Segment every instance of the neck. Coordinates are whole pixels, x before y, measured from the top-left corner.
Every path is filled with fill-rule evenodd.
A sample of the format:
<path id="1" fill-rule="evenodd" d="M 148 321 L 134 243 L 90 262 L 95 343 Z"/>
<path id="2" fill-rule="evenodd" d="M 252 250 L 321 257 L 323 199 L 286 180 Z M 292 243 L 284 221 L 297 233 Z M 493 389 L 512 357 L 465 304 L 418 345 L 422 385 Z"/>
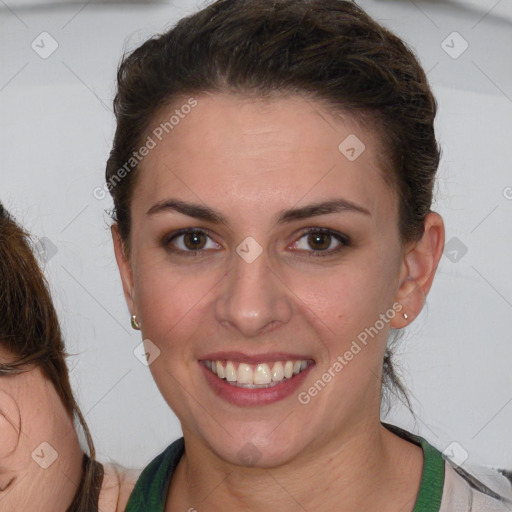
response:
<path id="1" fill-rule="evenodd" d="M 334 510 L 345 512 L 356 512 L 362 509 L 387 511 L 400 509 L 404 512 L 412 511 L 420 483 L 423 457 L 421 448 L 399 438 L 390 432 L 377 421 L 356 424 L 319 446 L 312 446 L 284 465 L 268 469 L 240 467 L 221 460 L 197 439 L 185 432 L 186 453 L 179 464 L 169 492 L 168 511 L 179 502 L 178 510 L 208 509 L 214 512 L 230 510 L 265 512 L 275 509 L 285 512 L 300 510 Z"/>

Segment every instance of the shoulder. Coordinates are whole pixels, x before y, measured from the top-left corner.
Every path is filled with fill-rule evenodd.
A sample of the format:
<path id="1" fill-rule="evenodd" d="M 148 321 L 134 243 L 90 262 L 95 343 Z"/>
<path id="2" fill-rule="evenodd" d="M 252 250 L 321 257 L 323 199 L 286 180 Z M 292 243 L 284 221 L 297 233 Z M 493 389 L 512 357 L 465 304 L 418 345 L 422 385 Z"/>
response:
<path id="1" fill-rule="evenodd" d="M 143 505 L 145 510 L 157 511 L 164 510 L 166 496 L 172 476 L 185 450 L 184 438 L 180 438 L 167 447 L 164 451 L 152 460 L 144 469 L 136 482 L 127 504 L 126 508 L 126 512 L 137 511 Z"/>
<path id="2" fill-rule="evenodd" d="M 508 474 L 494 469 L 479 467 L 463 468 L 455 464 L 450 459 L 445 459 L 445 477 L 442 504 L 439 512 L 449 512 L 453 511 L 462 512 L 512 512 L 512 484 L 510 478 L 504 475 Z"/>
<path id="3" fill-rule="evenodd" d="M 140 475 L 142 471 L 133 469 L 118 468 L 118 472 L 120 481 L 118 506 L 116 512 L 121 512 L 125 511 L 129 498 Z"/>
<path id="4" fill-rule="evenodd" d="M 424 453 L 424 463 L 422 481 L 416 505 L 414 512 L 427 511 L 432 511 L 434 504 L 436 512 L 512 512 L 512 472 L 468 465 L 461 467 L 419 435 L 411 433 L 394 425 L 383 423 L 385 427 L 401 437 L 421 445 Z"/>
<path id="5" fill-rule="evenodd" d="M 103 478 L 98 503 L 98 509 L 102 512 L 123 512 L 139 475 L 141 471 L 133 469 L 127 469 L 115 464 L 103 464 Z"/>

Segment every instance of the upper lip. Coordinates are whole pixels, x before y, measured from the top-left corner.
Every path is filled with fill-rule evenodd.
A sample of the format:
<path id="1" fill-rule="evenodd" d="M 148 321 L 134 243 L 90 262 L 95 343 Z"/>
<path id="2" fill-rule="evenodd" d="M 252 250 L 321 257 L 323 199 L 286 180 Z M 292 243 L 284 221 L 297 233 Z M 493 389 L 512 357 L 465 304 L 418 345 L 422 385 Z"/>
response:
<path id="1" fill-rule="evenodd" d="M 295 354 L 280 352 L 272 352 L 256 354 L 249 354 L 233 351 L 223 351 L 208 354 L 198 360 L 203 361 L 208 360 L 212 361 L 227 360 L 244 363 L 254 364 L 262 362 L 269 362 L 293 360 L 295 361 L 300 360 L 310 360 L 314 361 L 311 356 L 302 354 Z"/>

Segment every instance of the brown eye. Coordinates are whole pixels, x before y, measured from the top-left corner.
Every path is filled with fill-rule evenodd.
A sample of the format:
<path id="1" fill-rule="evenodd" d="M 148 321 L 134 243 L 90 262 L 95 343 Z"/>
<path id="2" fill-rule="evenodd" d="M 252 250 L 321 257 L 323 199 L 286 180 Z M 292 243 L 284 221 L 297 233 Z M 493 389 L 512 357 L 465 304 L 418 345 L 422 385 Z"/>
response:
<path id="1" fill-rule="evenodd" d="M 350 240 L 348 236 L 325 228 L 315 228 L 304 232 L 300 238 L 295 243 L 293 248 L 298 249 L 302 252 L 309 253 L 308 256 L 325 256 L 332 255 L 340 251 L 345 247 L 350 245 Z"/>
<path id="2" fill-rule="evenodd" d="M 204 248 L 206 242 L 206 238 L 204 234 L 199 232 L 194 232 L 190 233 L 183 234 L 183 242 L 187 249 L 192 250 L 196 250 Z"/>
<path id="3" fill-rule="evenodd" d="M 197 256 L 208 250 L 221 248 L 218 244 L 214 242 L 209 234 L 205 231 L 198 229 L 187 228 L 166 237 L 162 240 L 162 245 L 170 251 L 182 255 L 191 256 Z"/>
<path id="4" fill-rule="evenodd" d="M 316 251 L 320 250 L 321 251 L 328 249 L 331 243 L 331 239 L 332 239 L 331 235 L 324 233 L 312 233 L 308 235 L 308 242 L 311 248 Z"/>

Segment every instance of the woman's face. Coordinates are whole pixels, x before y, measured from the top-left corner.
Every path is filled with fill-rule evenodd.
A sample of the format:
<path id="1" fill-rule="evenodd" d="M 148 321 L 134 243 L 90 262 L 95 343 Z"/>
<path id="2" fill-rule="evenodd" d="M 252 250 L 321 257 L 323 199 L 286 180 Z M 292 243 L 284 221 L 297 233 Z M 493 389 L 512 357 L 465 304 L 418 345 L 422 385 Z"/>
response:
<path id="1" fill-rule="evenodd" d="M 70 505 L 76 492 L 82 476 L 82 451 L 79 446 L 72 421 L 53 385 L 43 374 L 39 368 L 36 367 L 29 371 L 9 376 L 0 376 L 0 510 L 37 510 L 43 512 L 52 512 L 63 509 Z M 0 363 L 7 363 L 17 359 L 0 347 Z"/>
<path id="2" fill-rule="evenodd" d="M 271 467 L 326 447 L 338 437 L 379 421 L 382 361 L 390 326 L 403 327 L 402 312 L 406 310 L 405 283 L 409 270 L 398 232 L 398 203 L 393 191 L 382 178 L 380 153 L 373 135 L 350 119 L 334 119 L 320 104 L 295 96 L 268 102 L 245 99 L 227 94 L 200 95 L 194 108 L 170 107 L 158 113 L 148 134 L 155 143 L 142 162 L 132 202 L 131 256 L 124 260 L 115 229 L 114 239 L 129 308 L 141 324 L 152 373 L 162 394 L 181 421 L 185 435 L 200 441 L 223 459 L 238 464 Z M 160 141 L 154 130 L 178 109 L 180 119 Z M 214 375 L 211 366 L 222 367 Z"/>

